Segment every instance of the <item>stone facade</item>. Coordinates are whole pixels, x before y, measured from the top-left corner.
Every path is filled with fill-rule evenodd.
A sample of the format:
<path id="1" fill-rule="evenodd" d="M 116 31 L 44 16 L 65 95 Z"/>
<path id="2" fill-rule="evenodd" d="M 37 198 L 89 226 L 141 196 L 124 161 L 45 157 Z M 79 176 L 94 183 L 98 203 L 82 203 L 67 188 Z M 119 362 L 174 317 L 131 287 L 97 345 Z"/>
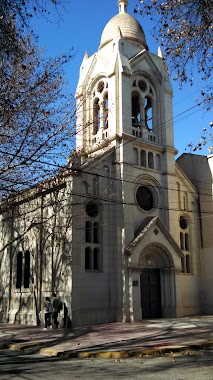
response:
<path id="1" fill-rule="evenodd" d="M 149 318 L 185 316 L 213 312 L 212 274 L 211 269 L 213 243 L 211 234 L 212 200 L 212 156 L 208 157 L 184 154 L 175 162 L 176 151 L 173 138 L 172 89 L 165 61 L 160 50 L 157 55 L 149 52 L 143 30 L 138 22 L 127 13 L 127 0 L 118 0 L 119 13 L 111 19 L 104 29 L 98 51 L 91 57 L 86 53 L 81 66 L 76 95 L 77 102 L 76 151 L 71 154 L 68 168 L 64 174 L 43 184 L 42 189 L 26 190 L 1 210 L 0 303 L 1 319 L 11 322 L 34 324 L 43 322 L 43 301 L 54 289 L 63 300 L 64 308 L 60 315 L 60 324 L 76 326 L 116 321 L 133 321 Z"/>

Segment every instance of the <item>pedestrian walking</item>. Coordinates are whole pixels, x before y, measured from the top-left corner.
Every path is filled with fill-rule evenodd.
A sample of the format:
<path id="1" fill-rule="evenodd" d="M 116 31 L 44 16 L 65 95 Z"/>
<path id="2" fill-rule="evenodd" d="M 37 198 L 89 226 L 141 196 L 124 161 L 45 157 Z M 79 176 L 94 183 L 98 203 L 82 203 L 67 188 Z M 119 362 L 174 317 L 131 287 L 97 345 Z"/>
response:
<path id="1" fill-rule="evenodd" d="M 45 325 L 44 330 L 47 330 L 48 326 L 52 327 L 51 322 L 51 317 L 53 314 L 53 309 L 51 301 L 49 297 L 46 297 L 45 303 L 44 305 L 45 321 Z"/>
<path id="2" fill-rule="evenodd" d="M 52 295 L 52 301 L 53 313 L 52 317 L 53 321 L 53 328 L 57 328 L 59 324 L 58 321 L 58 315 L 61 309 L 60 304 L 61 306 L 61 302 L 60 300 L 57 296 L 55 292 L 53 292 Z"/>

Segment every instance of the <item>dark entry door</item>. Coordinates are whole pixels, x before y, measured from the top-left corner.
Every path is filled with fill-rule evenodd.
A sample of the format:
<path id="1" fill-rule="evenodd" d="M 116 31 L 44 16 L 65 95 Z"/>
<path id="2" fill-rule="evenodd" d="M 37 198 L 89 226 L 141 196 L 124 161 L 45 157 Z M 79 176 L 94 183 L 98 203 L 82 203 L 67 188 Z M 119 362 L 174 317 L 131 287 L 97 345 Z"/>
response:
<path id="1" fill-rule="evenodd" d="M 161 288 L 160 273 L 160 269 L 144 269 L 141 275 L 141 297 L 142 317 L 143 319 L 148 318 L 159 318 L 162 316 L 161 307 Z"/>

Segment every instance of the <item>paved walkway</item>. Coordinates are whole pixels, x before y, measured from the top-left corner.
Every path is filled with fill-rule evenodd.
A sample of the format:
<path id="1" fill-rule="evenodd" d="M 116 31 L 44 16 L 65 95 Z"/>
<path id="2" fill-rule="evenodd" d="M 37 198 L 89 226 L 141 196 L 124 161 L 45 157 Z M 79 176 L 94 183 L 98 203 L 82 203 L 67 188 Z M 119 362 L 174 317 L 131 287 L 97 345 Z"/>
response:
<path id="1" fill-rule="evenodd" d="M 118 358 L 132 356 L 138 356 L 158 354 L 162 354 L 166 352 L 172 352 L 191 349 L 198 349 L 204 346 L 213 346 L 213 315 L 188 318 L 149 320 L 132 323 L 113 323 L 94 326 L 89 326 L 71 329 L 65 329 L 59 328 L 55 330 L 50 330 L 44 331 L 41 327 L 35 326 L 29 326 L 4 324 L 0 324 L 0 348 L 6 348 L 16 350 L 22 350 L 31 349 L 31 352 L 38 352 L 43 355 L 50 356 L 60 356 L 86 358 L 87 357 L 111 357 Z"/>

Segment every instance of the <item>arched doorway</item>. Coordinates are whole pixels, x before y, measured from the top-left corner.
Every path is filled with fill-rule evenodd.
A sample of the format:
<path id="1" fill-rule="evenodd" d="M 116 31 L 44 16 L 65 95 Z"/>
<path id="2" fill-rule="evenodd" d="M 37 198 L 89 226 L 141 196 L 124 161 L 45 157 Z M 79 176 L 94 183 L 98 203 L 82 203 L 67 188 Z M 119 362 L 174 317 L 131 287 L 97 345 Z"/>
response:
<path id="1" fill-rule="evenodd" d="M 175 276 L 173 259 L 170 253 L 163 246 L 155 244 L 150 244 L 141 254 L 139 260 L 139 265 L 141 269 L 140 280 L 140 288 L 142 319 L 158 318 L 165 317 L 174 317 L 176 313 L 175 308 L 176 303 L 175 298 Z"/>

